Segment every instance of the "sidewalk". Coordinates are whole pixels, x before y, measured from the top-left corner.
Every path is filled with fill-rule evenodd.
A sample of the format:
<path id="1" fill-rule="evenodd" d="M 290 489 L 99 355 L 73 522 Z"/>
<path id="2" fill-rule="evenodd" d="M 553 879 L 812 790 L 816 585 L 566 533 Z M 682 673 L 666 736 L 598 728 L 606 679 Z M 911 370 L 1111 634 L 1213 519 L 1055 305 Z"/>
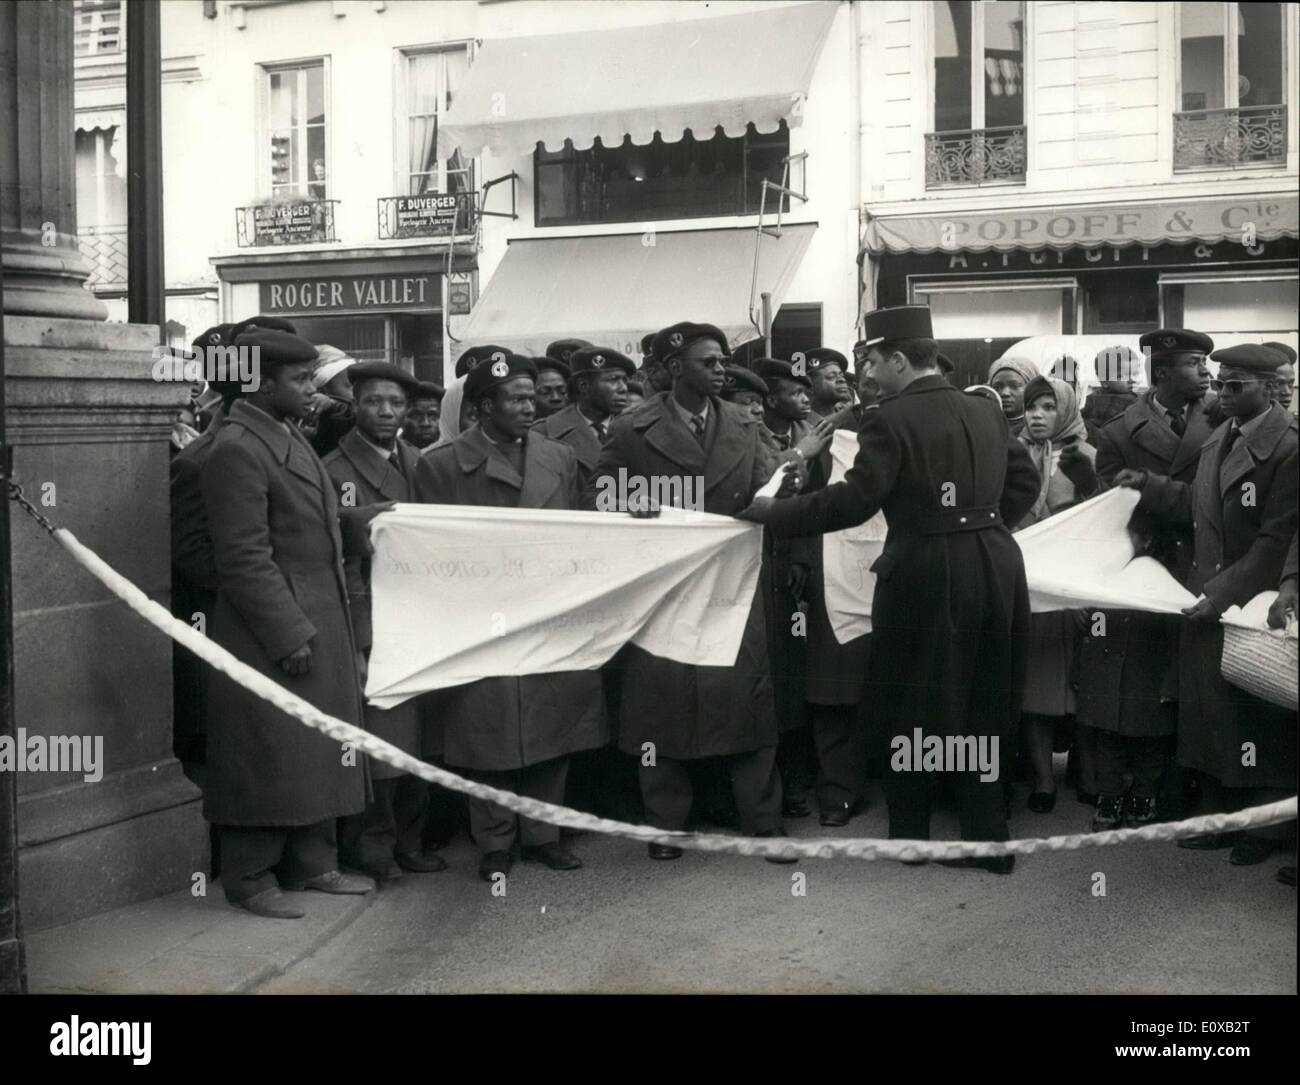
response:
<path id="1" fill-rule="evenodd" d="M 222 994 L 247 992 L 276 977 L 326 944 L 366 910 L 376 894 L 338 896 L 315 892 L 291 894 L 308 915 L 296 921 L 259 918 L 227 904 L 218 886 L 207 897 L 194 897 L 186 890 L 26 936 L 28 988 L 34 994 L 100 993 Z"/>

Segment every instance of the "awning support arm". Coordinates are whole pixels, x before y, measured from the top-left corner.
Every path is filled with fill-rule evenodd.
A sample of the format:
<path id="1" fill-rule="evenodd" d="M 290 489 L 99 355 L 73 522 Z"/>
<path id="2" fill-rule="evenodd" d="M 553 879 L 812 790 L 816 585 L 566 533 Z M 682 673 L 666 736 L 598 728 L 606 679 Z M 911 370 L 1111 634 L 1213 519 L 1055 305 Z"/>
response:
<path id="1" fill-rule="evenodd" d="M 479 212 L 480 216 L 506 217 L 514 220 L 518 219 L 516 195 L 518 176 L 514 170 L 510 173 L 484 182 L 481 189 L 482 205 L 486 205 L 488 192 L 493 186 L 510 180 L 511 204 L 511 212 L 497 212 L 485 210 L 481 205 Z"/>
<path id="2" fill-rule="evenodd" d="M 760 193 L 760 207 L 756 229 L 756 240 L 749 301 L 749 316 L 751 324 L 762 338 L 770 341 L 770 324 L 771 316 L 770 311 L 759 314 L 756 308 L 757 281 L 761 241 L 764 234 L 778 238 L 781 234 L 783 207 L 784 201 L 778 198 L 775 230 L 770 230 L 764 226 L 767 193 L 769 189 L 806 203 L 808 199 L 806 193 L 794 190 L 789 187 L 791 161 L 797 160 L 806 163 L 807 151 L 784 157 L 782 182 L 778 185 L 763 177 Z"/>

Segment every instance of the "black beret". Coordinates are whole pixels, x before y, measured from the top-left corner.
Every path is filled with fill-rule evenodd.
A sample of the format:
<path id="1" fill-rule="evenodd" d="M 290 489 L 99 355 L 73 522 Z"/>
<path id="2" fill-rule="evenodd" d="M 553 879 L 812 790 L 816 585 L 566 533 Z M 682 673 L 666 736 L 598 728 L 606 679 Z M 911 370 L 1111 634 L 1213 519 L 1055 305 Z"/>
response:
<path id="1" fill-rule="evenodd" d="M 652 358 L 653 343 L 656 333 L 650 332 L 642 336 L 640 343 L 640 351 L 644 358 Z"/>
<path id="2" fill-rule="evenodd" d="M 1285 355 L 1267 346 L 1250 344 L 1241 344 L 1215 351 L 1210 357 L 1222 366 L 1228 366 L 1235 369 L 1262 374 L 1271 374 L 1288 362 Z"/>
<path id="3" fill-rule="evenodd" d="M 866 349 L 882 343 L 902 339 L 934 339 L 929 306 L 917 305 L 908 305 L 875 310 L 865 315 L 863 344 Z"/>
<path id="4" fill-rule="evenodd" d="M 714 325 L 689 322 L 676 323 L 656 333 L 654 340 L 654 355 L 660 361 L 666 363 L 673 357 L 685 351 L 692 343 L 706 339 L 711 339 L 719 345 L 725 357 L 730 357 L 731 351 L 724 333 Z"/>
<path id="5" fill-rule="evenodd" d="M 831 348 L 817 347 L 804 352 L 804 357 L 807 368 L 811 370 L 817 369 L 824 365 L 832 364 L 840 367 L 842 371 L 848 372 L 849 365 L 845 355 Z"/>
<path id="6" fill-rule="evenodd" d="M 1177 362 L 1187 360 L 1192 356 L 1209 354 L 1214 348 L 1213 340 L 1208 336 L 1198 332 L 1182 329 L 1159 329 L 1141 336 L 1139 342 L 1143 351 L 1148 353 L 1153 364 L 1157 362 Z"/>
<path id="7" fill-rule="evenodd" d="M 502 351 L 500 357 L 484 361 L 473 369 L 466 378 L 465 395 L 470 402 L 475 402 L 499 386 L 519 377 L 528 377 L 536 381 L 537 369 L 533 359 L 506 351 Z"/>
<path id="8" fill-rule="evenodd" d="M 936 355 L 936 363 L 940 371 L 946 374 L 954 373 L 955 367 L 951 359 L 941 352 Z"/>
<path id="9" fill-rule="evenodd" d="M 594 346 L 590 342 L 576 338 L 567 338 L 554 341 L 546 347 L 545 353 L 547 357 L 563 363 L 568 363 L 572 354 L 577 350 Z"/>
<path id="10" fill-rule="evenodd" d="M 1294 365 L 1297 361 L 1297 352 L 1288 345 L 1280 342 L 1271 341 L 1263 344 L 1263 346 L 1283 354 L 1287 360 L 1287 364 Z"/>
<path id="11" fill-rule="evenodd" d="M 234 341 L 233 345 L 240 349 L 257 349 L 258 365 L 264 370 L 282 365 L 315 361 L 317 357 L 316 348 L 305 340 L 293 334 L 279 330 L 251 326 Z"/>
<path id="12" fill-rule="evenodd" d="M 769 389 L 765 382 L 753 372 L 742 367 L 729 365 L 724 368 L 725 372 L 723 389 L 721 395 L 724 400 L 735 394 L 742 392 L 755 392 L 764 396 L 768 394 Z"/>
<path id="13" fill-rule="evenodd" d="M 440 401 L 445 397 L 445 389 L 442 385 L 429 381 L 419 381 L 413 398 L 422 399 L 434 399 Z"/>
<path id="14" fill-rule="evenodd" d="M 776 381 L 781 380 L 791 381 L 801 385 L 806 389 L 811 389 L 811 380 L 805 375 L 795 372 L 791 363 L 781 360 L 770 358 L 758 358 L 754 364 L 753 371 L 773 389 Z"/>
<path id="15" fill-rule="evenodd" d="M 496 354 L 507 355 L 511 353 L 507 348 L 492 344 L 471 346 L 459 356 L 455 368 L 455 376 L 460 377 L 466 376 L 484 360 L 493 358 Z"/>
<path id="16" fill-rule="evenodd" d="M 531 358 L 539 375 L 546 370 L 551 370 L 559 373 L 567 382 L 571 375 L 570 366 L 565 362 L 557 359 L 550 355 L 546 355 Z"/>
<path id="17" fill-rule="evenodd" d="M 636 365 L 631 359 L 616 351 L 600 347 L 588 347 L 576 351 L 569 357 L 573 376 L 593 372 L 603 372 L 612 369 L 619 369 L 628 377 L 632 377 L 636 371 Z"/>
<path id="18" fill-rule="evenodd" d="M 410 397 L 420 385 L 417 379 L 410 373 L 398 366 L 383 361 L 369 361 L 353 364 L 347 368 L 346 374 L 353 389 L 367 379 L 380 379 L 392 381 L 400 385 Z"/>
<path id="19" fill-rule="evenodd" d="M 292 335 L 297 334 L 295 326 L 287 320 L 272 316 L 261 315 L 249 318 L 232 326 L 229 335 L 230 340 L 235 339 L 245 331 L 253 327 L 284 332 Z"/>
<path id="20" fill-rule="evenodd" d="M 732 365 L 754 370 L 757 361 L 766 356 L 767 346 L 766 340 L 762 338 L 755 338 L 738 345 L 731 351 L 730 360 Z"/>
<path id="21" fill-rule="evenodd" d="M 190 351 L 195 354 L 201 354 L 209 347 L 223 347 L 229 345 L 233 337 L 229 334 L 235 325 L 224 323 L 209 328 L 193 340 Z"/>

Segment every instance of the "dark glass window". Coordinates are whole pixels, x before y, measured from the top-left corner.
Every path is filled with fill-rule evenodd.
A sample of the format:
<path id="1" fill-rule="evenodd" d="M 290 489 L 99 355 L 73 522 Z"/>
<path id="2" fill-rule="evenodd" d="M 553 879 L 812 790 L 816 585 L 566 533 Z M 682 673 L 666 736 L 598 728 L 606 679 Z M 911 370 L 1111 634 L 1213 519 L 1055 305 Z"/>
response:
<path id="1" fill-rule="evenodd" d="M 758 213 L 763 178 L 780 184 L 789 150 L 789 132 L 783 121 L 777 133 L 759 134 L 751 124 L 743 137 L 727 137 L 719 126 L 712 138 L 700 140 L 688 129 L 679 142 L 665 143 L 657 132 L 649 145 L 636 145 L 626 136 L 621 146 L 606 148 L 598 138 L 590 150 L 576 151 L 569 140 L 561 151 L 551 152 L 539 147 L 535 154 L 537 226 L 658 220 Z M 777 194 L 769 192 L 766 209 L 776 213 Z M 782 209 L 788 211 L 788 200 L 782 198 Z"/>

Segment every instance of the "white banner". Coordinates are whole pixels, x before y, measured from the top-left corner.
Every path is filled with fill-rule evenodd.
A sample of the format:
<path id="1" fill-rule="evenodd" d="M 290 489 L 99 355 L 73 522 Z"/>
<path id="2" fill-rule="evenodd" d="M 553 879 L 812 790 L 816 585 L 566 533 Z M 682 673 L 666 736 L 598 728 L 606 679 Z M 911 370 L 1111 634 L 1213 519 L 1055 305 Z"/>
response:
<path id="1" fill-rule="evenodd" d="M 864 524 L 822 536 L 824 597 L 828 618 L 838 643 L 844 644 L 871 631 L 871 607 L 877 577 L 869 570 L 883 550 L 887 529 L 883 513 L 879 512 Z M 836 429 L 831 444 L 832 470 L 829 483 L 840 482 L 855 460 L 859 448 L 856 432 Z"/>
<path id="2" fill-rule="evenodd" d="M 598 668 L 628 641 L 658 656 L 696 665 L 731 666 L 735 660 L 757 585 L 763 535 L 758 525 L 727 517 L 666 507 L 656 519 L 636 519 L 624 514 L 403 503 L 373 520 L 372 598 L 373 644 L 365 693 L 370 703 L 389 709 L 415 695 L 492 676 L 513 676 Z"/>

